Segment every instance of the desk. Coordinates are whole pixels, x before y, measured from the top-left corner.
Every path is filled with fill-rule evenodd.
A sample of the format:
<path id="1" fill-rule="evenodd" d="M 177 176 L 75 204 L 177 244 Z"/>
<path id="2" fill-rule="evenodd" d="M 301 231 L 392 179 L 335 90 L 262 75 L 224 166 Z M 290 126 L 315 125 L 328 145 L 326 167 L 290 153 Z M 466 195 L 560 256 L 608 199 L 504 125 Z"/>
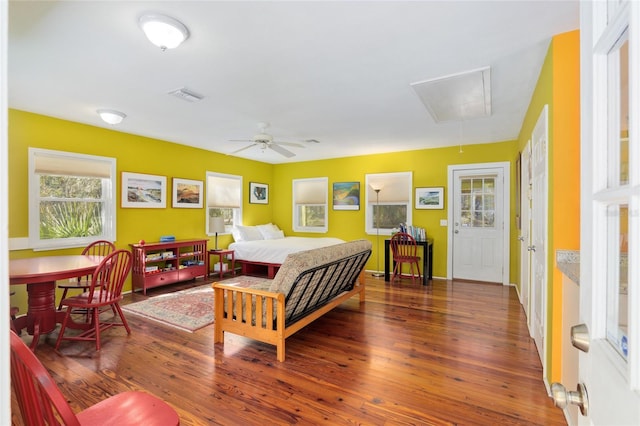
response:
<path id="1" fill-rule="evenodd" d="M 210 249 L 208 252 L 209 255 L 208 260 L 210 264 L 210 255 L 217 255 L 219 262 L 219 278 L 222 279 L 225 272 L 231 272 L 234 277 L 235 275 L 235 261 L 234 250 L 226 249 Z M 224 260 L 225 256 L 229 256 L 230 258 L 229 270 L 224 272 Z M 211 272 L 209 270 L 209 265 L 207 265 L 207 274 L 211 276 Z"/>
<path id="2" fill-rule="evenodd" d="M 423 285 L 428 285 L 428 280 L 432 280 L 433 251 L 433 239 L 428 237 L 426 241 L 420 241 L 416 240 L 416 244 L 423 247 L 423 257 L 422 255 L 423 263 L 422 271 L 423 281 Z M 390 270 L 390 260 L 392 259 L 392 255 L 390 255 L 390 239 L 385 239 L 385 262 L 384 269 L 385 267 L 384 278 L 386 282 L 390 281 L 390 271 L 393 271 L 395 265 L 395 261 Z"/>
<path id="3" fill-rule="evenodd" d="M 82 276 L 91 274 L 102 260 L 102 256 L 70 255 L 66 256 L 50 256 L 9 260 L 9 271 L 10 285 L 27 285 L 28 301 L 28 311 L 26 315 L 18 318 L 14 321 L 16 329 L 21 330 L 26 328 L 28 333 L 34 336 L 31 345 L 32 351 L 37 346 L 40 335 L 52 332 L 56 327 L 57 322 L 61 322 L 64 316 L 64 312 L 56 311 L 55 300 L 55 281 L 59 280 Z"/>

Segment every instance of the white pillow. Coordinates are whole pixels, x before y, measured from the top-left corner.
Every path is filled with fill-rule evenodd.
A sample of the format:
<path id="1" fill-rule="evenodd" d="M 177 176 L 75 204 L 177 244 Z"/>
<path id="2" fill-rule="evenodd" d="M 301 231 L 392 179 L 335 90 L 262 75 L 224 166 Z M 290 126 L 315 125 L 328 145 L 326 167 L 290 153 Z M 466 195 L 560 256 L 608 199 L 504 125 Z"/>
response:
<path id="1" fill-rule="evenodd" d="M 232 226 L 231 232 L 235 242 L 239 242 L 242 241 L 242 234 L 238 227 L 234 226 L 233 228 Z"/>
<path id="2" fill-rule="evenodd" d="M 279 230 L 279 228 L 275 225 L 271 223 L 267 223 L 269 224 L 259 225 L 255 226 L 259 231 L 263 237 L 263 239 L 273 239 L 271 238 L 267 238 L 275 232 Z"/>
<path id="3" fill-rule="evenodd" d="M 256 226 L 238 226 L 237 228 L 239 229 L 241 237 L 241 241 L 248 241 L 263 240 L 264 238 Z"/>
<path id="4" fill-rule="evenodd" d="M 269 240 L 282 239 L 284 238 L 284 233 L 282 230 L 279 230 L 275 231 L 271 231 L 265 234 L 263 234 L 265 240 Z"/>

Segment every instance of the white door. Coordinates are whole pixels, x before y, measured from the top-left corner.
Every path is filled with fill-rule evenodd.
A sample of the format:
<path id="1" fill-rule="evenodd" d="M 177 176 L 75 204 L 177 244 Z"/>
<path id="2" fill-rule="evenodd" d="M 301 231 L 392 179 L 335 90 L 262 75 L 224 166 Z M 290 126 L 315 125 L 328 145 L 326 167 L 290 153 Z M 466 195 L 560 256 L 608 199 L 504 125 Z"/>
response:
<path id="1" fill-rule="evenodd" d="M 452 250 L 452 259 L 449 263 L 452 267 L 450 277 L 457 279 L 464 279 L 508 284 L 508 262 L 505 258 L 505 238 L 508 232 L 505 219 L 509 216 L 505 212 L 505 188 L 509 187 L 503 176 L 509 176 L 508 168 L 508 164 L 497 166 L 493 162 L 490 166 L 476 165 L 465 168 L 450 166 L 450 178 L 453 189 L 451 197 L 453 201 L 452 240 L 450 246 Z"/>
<path id="2" fill-rule="evenodd" d="M 546 318 L 547 296 L 547 200 L 548 195 L 547 174 L 547 161 L 548 157 L 547 140 L 547 122 L 548 108 L 545 104 L 540 114 L 532 134 L 532 149 L 531 156 L 532 178 L 532 193 L 531 206 L 532 210 L 531 225 L 531 244 L 529 248 L 531 252 L 531 312 L 529 324 L 530 333 L 534 340 L 543 366 L 543 371 L 546 370 L 545 353 Z"/>
<path id="3" fill-rule="evenodd" d="M 520 281 L 521 285 L 520 292 L 521 303 L 524 309 L 527 319 L 530 319 L 530 292 L 531 270 L 531 253 L 530 248 L 531 242 L 530 238 L 531 232 L 531 223 L 530 219 L 531 215 L 531 144 L 529 140 L 521 154 L 520 181 L 520 234 L 518 238 L 520 243 Z"/>
<path id="4" fill-rule="evenodd" d="M 589 408 L 578 422 L 585 425 L 640 425 L 640 234 L 640 110 L 640 5 L 638 1 L 616 2 L 581 2 L 581 227 L 580 320 L 586 327 L 587 345 L 579 354 L 579 386 L 585 385 Z"/>

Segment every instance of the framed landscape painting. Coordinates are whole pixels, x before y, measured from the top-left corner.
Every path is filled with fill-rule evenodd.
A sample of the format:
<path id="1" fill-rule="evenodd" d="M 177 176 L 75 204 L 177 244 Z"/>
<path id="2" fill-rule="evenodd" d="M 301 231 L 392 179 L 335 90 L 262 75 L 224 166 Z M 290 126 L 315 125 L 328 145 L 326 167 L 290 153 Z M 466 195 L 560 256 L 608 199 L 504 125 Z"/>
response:
<path id="1" fill-rule="evenodd" d="M 444 187 L 424 187 L 422 188 L 416 188 L 415 201 L 416 199 L 416 209 L 444 209 Z"/>
<path id="2" fill-rule="evenodd" d="M 172 207 L 177 208 L 202 208 L 203 204 L 202 196 L 203 190 L 203 181 L 173 178 L 173 188 Z"/>
<path id="3" fill-rule="evenodd" d="M 359 210 L 360 206 L 360 182 L 335 182 L 333 185 L 333 210 Z"/>
<path id="4" fill-rule="evenodd" d="M 122 174 L 122 193 L 121 195 L 122 207 L 143 208 L 166 208 L 166 176 L 161 176 L 124 172 Z"/>

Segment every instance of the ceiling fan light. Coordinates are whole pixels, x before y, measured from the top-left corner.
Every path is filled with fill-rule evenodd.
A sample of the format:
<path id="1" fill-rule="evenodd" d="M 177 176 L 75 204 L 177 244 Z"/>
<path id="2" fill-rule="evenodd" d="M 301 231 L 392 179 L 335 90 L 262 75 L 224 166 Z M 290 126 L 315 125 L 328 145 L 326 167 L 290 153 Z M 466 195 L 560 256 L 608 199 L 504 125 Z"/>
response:
<path id="1" fill-rule="evenodd" d="M 147 14 L 140 17 L 139 21 L 139 25 L 149 40 L 155 45 L 159 47 L 163 50 L 176 48 L 189 37 L 189 32 L 186 26 L 175 19 L 168 16 L 157 14 Z"/>
<path id="2" fill-rule="evenodd" d="M 101 119 L 105 122 L 112 125 L 116 125 L 122 122 L 127 115 L 123 113 L 115 110 L 103 109 L 99 109 L 97 112 Z"/>

